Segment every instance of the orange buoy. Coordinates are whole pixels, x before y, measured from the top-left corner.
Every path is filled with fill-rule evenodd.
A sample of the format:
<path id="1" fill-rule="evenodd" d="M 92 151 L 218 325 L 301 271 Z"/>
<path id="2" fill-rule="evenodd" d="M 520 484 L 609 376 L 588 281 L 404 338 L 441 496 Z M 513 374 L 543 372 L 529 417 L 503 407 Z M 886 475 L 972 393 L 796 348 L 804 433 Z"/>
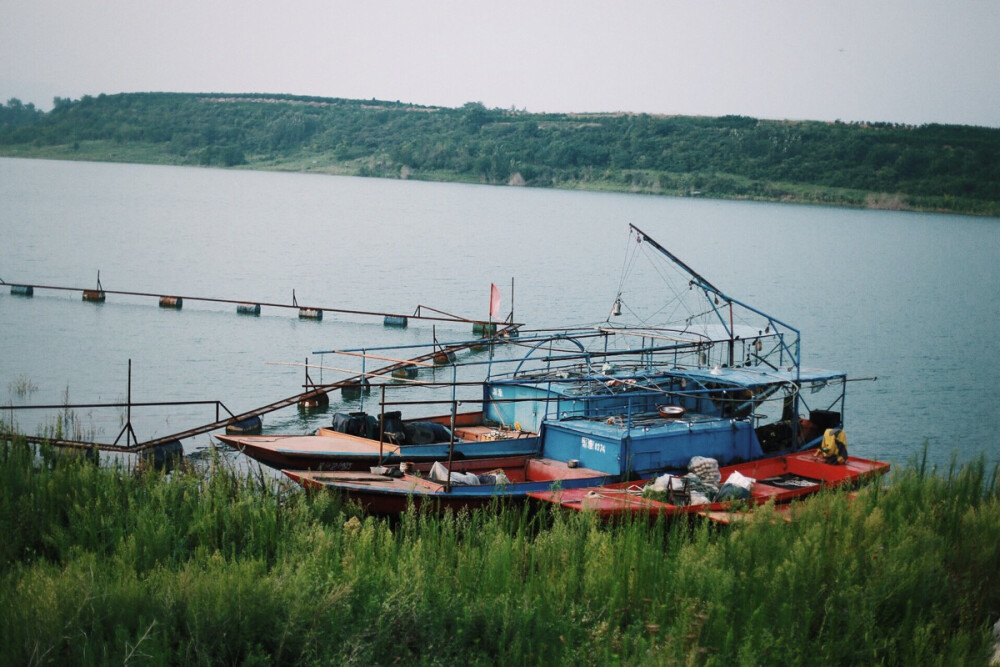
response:
<path id="1" fill-rule="evenodd" d="M 182 298 L 169 296 L 161 296 L 159 300 L 159 307 L 164 308 L 181 309 L 183 302 Z"/>

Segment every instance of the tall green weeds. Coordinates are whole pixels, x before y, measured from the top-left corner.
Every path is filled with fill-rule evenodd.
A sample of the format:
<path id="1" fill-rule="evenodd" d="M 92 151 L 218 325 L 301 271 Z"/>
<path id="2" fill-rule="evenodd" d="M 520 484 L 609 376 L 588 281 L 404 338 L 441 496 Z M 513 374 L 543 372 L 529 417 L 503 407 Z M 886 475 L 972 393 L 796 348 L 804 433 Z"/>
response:
<path id="1" fill-rule="evenodd" d="M 208 471 L 142 472 L 99 467 L 82 458 L 38 457 L 24 444 L 0 446 L 0 663 L 5 664 L 566 664 L 984 664 L 990 646 L 989 627 L 1000 613 L 1000 507 L 997 472 L 978 462 L 937 475 L 912 464 L 888 485 L 850 498 L 831 493 L 799 506 L 789 523 L 767 506 L 746 523 L 721 530 L 705 523 L 623 522 L 605 526 L 590 515 L 512 506 L 439 517 L 415 510 L 394 521 L 366 517 L 328 493 L 306 493 L 271 482 L 239 476 L 219 464 Z"/>

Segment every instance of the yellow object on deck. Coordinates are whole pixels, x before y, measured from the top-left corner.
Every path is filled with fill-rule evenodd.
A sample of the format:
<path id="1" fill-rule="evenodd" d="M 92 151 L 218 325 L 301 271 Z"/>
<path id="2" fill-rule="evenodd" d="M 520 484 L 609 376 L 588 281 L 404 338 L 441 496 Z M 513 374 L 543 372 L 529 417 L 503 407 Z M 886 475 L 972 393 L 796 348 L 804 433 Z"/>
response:
<path id="1" fill-rule="evenodd" d="M 847 449 L 847 442 L 846 433 L 841 429 L 826 429 L 820 447 L 816 452 L 817 457 L 825 457 L 828 463 L 843 464 L 848 456 Z"/>

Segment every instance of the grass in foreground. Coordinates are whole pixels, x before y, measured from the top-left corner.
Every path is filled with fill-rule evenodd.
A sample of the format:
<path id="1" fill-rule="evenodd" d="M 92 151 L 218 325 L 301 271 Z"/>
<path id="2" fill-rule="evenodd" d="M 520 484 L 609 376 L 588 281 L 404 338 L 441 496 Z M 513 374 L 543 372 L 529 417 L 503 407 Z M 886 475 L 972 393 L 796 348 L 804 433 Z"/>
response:
<path id="1" fill-rule="evenodd" d="M 806 504 L 792 525 L 775 520 L 766 508 L 747 524 L 719 531 L 704 524 L 599 524 L 590 516 L 507 507 L 496 511 L 438 518 L 414 512 L 395 522 L 363 517 L 331 495 L 281 491 L 276 483 L 242 478 L 227 470 L 140 475 L 53 456 L 36 457 L 29 447 L 17 443 L 0 446 L 0 664 L 456 664 L 985 664 L 991 641 L 989 630 L 1000 611 L 1000 505 L 997 474 L 980 462 L 935 475 L 914 464 L 893 478 L 890 488 L 863 494 L 853 502 L 832 493 Z"/>

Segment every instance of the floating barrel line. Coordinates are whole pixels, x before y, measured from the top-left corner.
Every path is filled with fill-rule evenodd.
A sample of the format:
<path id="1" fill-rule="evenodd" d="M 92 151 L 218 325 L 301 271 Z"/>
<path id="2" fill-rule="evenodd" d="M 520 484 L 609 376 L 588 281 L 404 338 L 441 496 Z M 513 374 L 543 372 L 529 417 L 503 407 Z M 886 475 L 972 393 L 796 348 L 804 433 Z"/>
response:
<path id="1" fill-rule="evenodd" d="M 89 302 L 104 303 L 108 295 L 116 295 L 157 298 L 160 308 L 181 309 L 184 301 L 195 301 L 236 305 L 237 314 L 259 316 L 263 308 L 296 309 L 300 319 L 322 320 L 324 312 L 382 317 L 384 326 L 407 327 L 409 319 L 464 323 L 472 324 L 474 332 L 493 336 L 497 330 L 497 323 L 488 323 L 454 315 L 426 306 L 418 305 L 413 315 L 405 315 L 373 311 L 323 307 L 303 306 L 298 303 L 293 290 L 293 303 L 272 303 L 249 300 L 191 296 L 167 295 L 145 292 L 106 289 L 101 285 L 99 271 L 96 289 L 73 287 L 8 283 L 0 279 L 0 284 L 10 285 L 12 295 L 33 296 L 35 290 L 73 291 L 82 293 L 82 299 Z M 502 326 L 517 328 L 520 323 L 506 322 Z M 424 315 L 421 310 L 430 310 L 437 315 Z"/>
<path id="2" fill-rule="evenodd" d="M 321 392 L 325 393 L 346 387 L 350 389 L 368 388 L 368 376 L 390 375 L 393 371 L 408 365 L 423 366 L 433 365 L 434 351 L 406 360 L 395 360 L 387 357 L 383 360 L 395 362 L 371 372 L 358 374 L 333 383 L 312 384 L 303 392 L 244 413 L 227 420 L 221 420 L 185 431 L 148 441 L 137 446 L 138 449 L 144 449 L 210 432 L 254 416 L 259 417 L 264 414 L 297 404 L 304 398 Z M 446 351 L 456 352 L 471 347 L 471 342 L 464 342 L 445 346 Z M 498 331 L 498 335 L 510 334 L 516 331 L 520 324 L 508 324 Z M 362 355 L 371 358 L 375 355 Z"/>
<path id="3" fill-rule="evenodd" d="M 421 317 L 422 309 L 430 310 L 439 314 L 444 315 L 453 320 L 469 322 L 472 324 L 472 334 L 486 338 L 496 336 L 498 329 L 498 323 L 492 321 L 470 320 L 463 318 L 426 306 L 418 305 L 412 317 Z M 511 317 L 509 321 L 503 323 L 509 335 L 516 336 L 520 324 L 513 323 L 513 311 L 511 311 Z M 387 315 L 384 324 L 386 326 L 406 326 L 406 318 L 402 317 L 402 322 L 390 321 Z"/>

